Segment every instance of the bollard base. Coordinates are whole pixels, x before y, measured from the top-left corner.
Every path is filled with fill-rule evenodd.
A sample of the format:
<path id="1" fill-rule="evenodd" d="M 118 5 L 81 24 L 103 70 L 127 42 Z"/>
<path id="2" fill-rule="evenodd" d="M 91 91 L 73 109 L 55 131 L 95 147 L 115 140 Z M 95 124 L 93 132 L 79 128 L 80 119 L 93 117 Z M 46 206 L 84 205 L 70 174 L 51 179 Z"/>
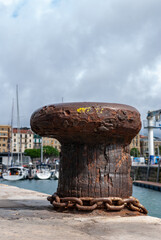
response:
<path id="1" fill-rule="evenodd" d="M 64 197 L 92 197 L 96 198 L 103 197 L 117 197 L 126 198 L 132 195 L 132 181 L 130 175 L 131 160 L 129 152 L 129 147 L 122 143 L 115 144 L 108 143 L 104 144 L 91 144 L 69 143 L 62 143 L 61 152 L 59 176 L 59 179 L 57 192 L 59 196 Z"/>

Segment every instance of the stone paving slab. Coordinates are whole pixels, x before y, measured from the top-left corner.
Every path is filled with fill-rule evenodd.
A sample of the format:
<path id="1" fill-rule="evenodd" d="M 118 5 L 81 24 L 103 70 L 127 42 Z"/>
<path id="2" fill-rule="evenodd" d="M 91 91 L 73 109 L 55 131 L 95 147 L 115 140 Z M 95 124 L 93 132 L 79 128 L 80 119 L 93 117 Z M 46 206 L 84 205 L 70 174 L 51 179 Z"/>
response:
<path id="1" fill-rule="evenodd" d="M 121 216 L 106 216 L 87 214 L 83 214 L 61 213 L 54 211 L 52 207 L 46 199 L 47 194 L 40 193 L 11 186 L 4 185 L 0 185 L 0 233 L 2 237 L 2 240 L 26 240 L 30 239 L 35 240 L 48 239 L 46 240 L 55 239 L 86 240 L 92 240 L 96 239 L 105 240 L 105 239 L 112 240 L 127 240 L 125 239 L 132 240 L 159 240 L 161 235 L 161 219 L 147 216 L 119 217 Z"/>

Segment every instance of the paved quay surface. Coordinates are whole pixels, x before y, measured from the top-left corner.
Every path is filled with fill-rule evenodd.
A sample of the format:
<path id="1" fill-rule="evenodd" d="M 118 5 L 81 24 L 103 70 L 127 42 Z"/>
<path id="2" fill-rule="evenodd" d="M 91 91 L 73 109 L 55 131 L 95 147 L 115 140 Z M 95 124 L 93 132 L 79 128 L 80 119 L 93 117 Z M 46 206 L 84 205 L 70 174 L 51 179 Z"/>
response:
<path id="1" fill-rule="evenodd" d="M 75 240 L 93 240 L 97 239 L 104 240 L 106 239 L 111 240 L 134 240 L 152 240 L 161 239 L 161 219 L 147 216 L 126 216 L 122 217 L 120 216 L 102 215 L 96 212 L 95 214 L 91 213 L 88 214 L 84 213 L 63 213 L 54 211 L 52 207 L 46 199 L 47 194 L 40 193 L 11 186 L 0 184 L 0 234 L 3 240 L 26 240 L 30 239 L 35 240 L 47 239 L 48 240 L 52 239 L 62 240 L 66 239 Z"/>

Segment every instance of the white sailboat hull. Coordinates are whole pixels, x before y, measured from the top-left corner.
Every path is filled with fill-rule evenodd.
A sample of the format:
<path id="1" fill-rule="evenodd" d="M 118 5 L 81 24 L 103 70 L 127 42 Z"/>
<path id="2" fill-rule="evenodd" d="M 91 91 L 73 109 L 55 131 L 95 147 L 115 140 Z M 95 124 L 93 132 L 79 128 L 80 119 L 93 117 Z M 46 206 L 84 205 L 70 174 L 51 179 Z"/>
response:
<path id="1" fill-rule="evenodd" d="M 25 179 L 27 178 L 27 174 L 28 174 L 26 169 L 20 166 L 21 167 L 14 166 L 16 167 L 10 167 L 6 173 L 5 171 L 2 175 L 3 179 L 6 180 L 11 181 L 15 181 Z"/>
<path id="2" fill-rule="evenodd" d="M 53 174 L 53 178 L 56 180 L 59 179 L 59 171 L 55 171 Z"/>
<path id="3" fill-rule="evenodd" d="M 49 171 L 44 171 L 40 172 L 37 172 L 36 174 L 36 178 L 39 179 L 44 180 L 52 178 L 51 177 L 51 172 Z"/>
<path id="4" fill-rule="evenodd" d="M 22 175 L 23 176 L 17 175 L 8 175 L 2 174 L 2 176 L 4 180 L 13 181 L 22 180 L 26 178 Z"/>

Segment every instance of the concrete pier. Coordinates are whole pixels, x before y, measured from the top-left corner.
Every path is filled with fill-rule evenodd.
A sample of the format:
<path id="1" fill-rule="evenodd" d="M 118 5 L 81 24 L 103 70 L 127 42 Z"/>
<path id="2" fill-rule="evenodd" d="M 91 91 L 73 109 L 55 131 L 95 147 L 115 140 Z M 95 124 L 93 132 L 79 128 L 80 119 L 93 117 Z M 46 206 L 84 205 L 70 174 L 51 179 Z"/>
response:
<path id="1" fill-rule="evenodd" d="M 102 240 L 106 239 L 111 240 L 117 239 L 122 240 L 130 240 L 134 239 L 141 240 L 156 240 L 160 239 L 161 233 L 161 219 L 147 216 L 127 216 L 123 217 L 116 215 L 102 215 L 96 212 L 95 214 L 89 213 L 63 213 L 54 211 L 52 207 L 45 198 L 49 195 L 6 185 L 0 184 L 0 232 L 2 240 L 26 240 L 30 239 L 35 240 L 47 239 L 48 240 L 52 239 L 62 240 L 66 239 L 75 240 L 93 240 L 97 239 Z"/>
<path id="2" fill-rule="evenodd" d="M 133 184 L 137 186 L 148 188 L 158 191 L 161 191 L 161 183 L 152 182 L 148 181 L 140 181 L 136 180 L 138 181 L 133 181 Z"/>

